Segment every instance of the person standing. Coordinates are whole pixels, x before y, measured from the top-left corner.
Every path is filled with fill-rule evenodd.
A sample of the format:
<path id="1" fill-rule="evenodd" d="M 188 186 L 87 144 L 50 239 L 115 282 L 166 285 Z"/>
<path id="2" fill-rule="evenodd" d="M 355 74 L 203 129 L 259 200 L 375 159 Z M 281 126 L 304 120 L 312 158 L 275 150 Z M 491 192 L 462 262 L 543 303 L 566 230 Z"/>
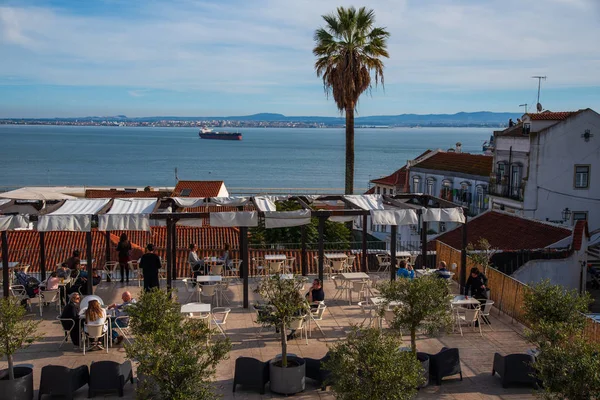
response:
<path id="1" fill-rule="evenodd" d="M 156 247 L 152 244 L 148 244 L 146 247 L 146 253 L 141 257 L 140 262 L 140 267 L 142 270 L 144 278 L 144 290 L 148 291 L 153 288 L 159 288 L 159 271 L 162 266 L 160 257 L 154 253 Z"/>
<path id="2" fill-rule="evenodd" d="M 118 257 L 120 266 L 121 276 L 121 282 L 122 284 L 126 273 L 126 282 L 129 283 L 129 268 L 130 254 L 132 247 L 130 242 L 127 237 L 126 233 L 121 233 L 120 240 L 117 246 Z"/>

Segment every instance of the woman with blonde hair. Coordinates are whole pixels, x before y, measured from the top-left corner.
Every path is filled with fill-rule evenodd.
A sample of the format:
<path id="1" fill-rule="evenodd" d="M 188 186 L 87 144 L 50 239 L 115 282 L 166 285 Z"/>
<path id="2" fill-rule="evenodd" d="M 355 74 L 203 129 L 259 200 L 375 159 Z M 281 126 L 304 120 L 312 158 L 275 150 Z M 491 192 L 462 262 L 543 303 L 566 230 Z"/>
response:
<path id="1" fill-rule="evenodd" d="M 95 325 L 105 325 L 107 317 L 106 312 L 101 306 L 97 300 L 92 300 L 88 303 L 88 307 L 85 311 L 85 321 L 84 330 L 87 334 L 87 327 Z M 101 347 L 99 343 L 93 343 L 94 346 Z"/>

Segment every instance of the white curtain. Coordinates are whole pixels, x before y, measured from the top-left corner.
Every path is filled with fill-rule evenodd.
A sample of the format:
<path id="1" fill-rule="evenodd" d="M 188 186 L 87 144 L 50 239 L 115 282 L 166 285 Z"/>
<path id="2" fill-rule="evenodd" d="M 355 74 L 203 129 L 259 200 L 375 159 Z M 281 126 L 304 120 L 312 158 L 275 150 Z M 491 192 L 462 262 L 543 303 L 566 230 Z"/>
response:
<path id="1" fill-rule="evenodd" d="M 258 196 L 254 197 L 254 202 L 259 210 L 263 212 L 272 212 L 277 210 L 275 202 L 269 197 L 267 196 Z"/>
<path id="2" fill-rule="evenodd" d="M 29 215 L 0 215 L 0 231 L 10 231 L 18 229 L 25 229 L 29 228 Z"/>
<path id="3" fill-rule="evenodd" d="M 431 221 L 454 222 L 464 223 L 465 221 L 463 210 L 460 206 L 455 208 L 434 208 L 425 210 L 423 216 L 423 220 L 427 222 Z"/>
<path id="4" fill-rule="evenodd" d="M 91 231 L 91 216 L 97 214 L 109 201 L 109 199 L 69 199 L 57 210 L 49 214 L 43 215 L 38 218 L 37 231 L 83 231 L 87 232 Z"/>
<path id="5" fill-rule="evenodd" d="M 396 209 L 392 210 L 372 210 L 370 211 L 372 223 L 376 225 L 410 225 L 418 223 L 418 219 L 416 211 L 411 209 Z"/>
<path id="6" fill-rule="evenodd" d="M 250 197 L 237 196 L 232 197 L 214 197 L 207 199 L 210 203 L 222 206 L 244 206 L 250 201 Z"/>
<path id="7" fill-rule="evenodd" d="M 241 211 L 237 212 L 216 212 L 210 213 L 210 222 L 211 226 L 220 227 L 254 227 L 258 225 L 258 215 L 256 211 Z"/>
<path id="8" fill-rule="evenodd" d="M 383 200 L 382 196 L 377 194 L 373 194 L 371 195 L 345 195 L 344 198 L 356 206 L 365 210 L 384 210 Z"/>
<path id="9" fill-rule="evenodd" d="M 267 212 L 264 213 L 265 219 L 265 228 L 272 228 L 289 227 L 305 225 L 310 224 L 311 220 L 311 210 L 297 210 L 295 211 Z"/>
<path id="10" fill-rule="evenodd" d="M 330 221 L 335 222 L 346 222 L 355 221 L 357 217 L 355 216 L 331 216 L 327 219 Z"/>
<path id="11" fill-rule="evenodd" d="M 178 207 L 188 208 L 192 208 L 199 207 L 206 205 L 205 202 L 205 198 L 198 198 L 176 197 L 172 197 L 171 199 L 173 200 Z"/>
<path id="12" fill-rule="evenodd" d="M 98 227 L 100 231 L 130 230 L 133 231 L 150 231 L 149 215 L 154 209 L 158 199 L 115 199 L 111 208 L 107 213 L 99 216 L 99 222 Z"/>

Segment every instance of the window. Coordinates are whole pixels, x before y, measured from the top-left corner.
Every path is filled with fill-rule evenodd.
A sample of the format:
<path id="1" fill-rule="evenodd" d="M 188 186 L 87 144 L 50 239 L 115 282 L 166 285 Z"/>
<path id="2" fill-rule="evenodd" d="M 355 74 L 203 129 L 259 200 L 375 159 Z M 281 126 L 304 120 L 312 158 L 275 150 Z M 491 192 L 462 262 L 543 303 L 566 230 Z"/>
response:
<path id="1" fill-rule="evenodd" d="M 507 166 L 505 162 L 499 162 L 497 165 L 497 183 L 501 183 L 502 178 L 506 176 L 506 168 Z"/>
<path id="2" fill-rule="evenodd" d="M 189 197 L 191 193 L 192 190 L 190 189 L 182 189 L 180 193 L 180 197 Z"/>
<path id="3" fill-rule="evenodd" d="M 586 211 L 574 211 L 572 215 L 573 215 L 573 220 L 574 222 L 580 220 L 587 220 L 588 212 Z"/>
<path id="4" fill-rule="evenodd" d="M 390 188 L 389 190 L 389 194 L 392 195 L 394 194 L 394 189 Z"/>
<path id="5" fill-rule="evenodd" d="M 585 189 L 589 188 L 589 184 L 590 166 L 588 165 L 576 165 L 575 168 L 575 185 L 574 185 L 576 189 Z"/>
<path id="6" fill-rule="evenodd" d="M 450 180 L 446 179 L 442 181 L 442 186 L 440 194 L 440 197 L 445 200 L 452 201 L 452 183 Z"/>
<path id="7" fill-rule="evenodd" d="M 415 193 L 420 193 L 420 178 L 419 176 L 415 176 L 414 178 L 413 176 L 413 185 L 412 192 Z"/>
<path id="8" fill-rule="evenodd" d="M 476 195 L 477 194 L 476 204 L 477 208 L 482 209 L 486 208 L 485 207 L 486 189 L 487 188 L 483 185 L 477 185 L 476 189 L 477 189 Z"/>
<path id="9" fill-rule="evenodd" d="M 435 191 L 435 178 L 429 177 L 431 178 L 427 178 L 427 194 L 433 196 Z"/>
<path id="10" fill-rule="evenodd" d="M 376 192 L 378 194 L 382 193 L 381 192 L 381 188 L 379 187 L 377 187 Z"/>
<path id="11" fill-rule="evenodd" d="M 472 200 L 471 197 L 472 196 L 471 191 L 471 183 L 467 181 L 463 181 L 465 182 L 461 182 L 461 188 L 459 194 L 459 201 L 464 203 L 468 203 L 470 204 Z"/>
<path id="12" fill-rule="evenodd" d="M 446 232 L 446 223 L 444 222 L 439 222 L 439 227 L 440 233 L 445 232 Z"/>
<path id="13" fill-rule="evenodd" d="M 387 193 L 386 194 L 387 190 L 386 188 L 383 188 L 383 195 L 384 195 L 388 194 Z"/>
<path id="14" fill-rule="evenodd" d="M 511 164 L 511 181 L 510 188 L 511 196 L 515 197 L 520 196 L 520 192 L 522 172 L 522 166 L 519 164 Z"/>

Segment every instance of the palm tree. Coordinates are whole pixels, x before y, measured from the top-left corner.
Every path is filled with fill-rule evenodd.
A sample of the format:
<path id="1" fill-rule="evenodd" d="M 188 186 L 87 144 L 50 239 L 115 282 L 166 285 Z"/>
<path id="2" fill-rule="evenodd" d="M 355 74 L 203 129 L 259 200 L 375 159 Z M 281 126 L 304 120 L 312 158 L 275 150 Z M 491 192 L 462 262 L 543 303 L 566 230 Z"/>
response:
<path id="1" fill-rule="evenodd" d="M 326 27 L 317 29 L 314 34 L 315 46 L 312 53 L 317 57 L 315 64 L 317 76 L 322 77 L 325 90 L 328 96 L 332 91 L 334 100 L 341 113 L 345 111 L 346 119 L 346 155 L 345 194 L 352 194 L 354 189 L 354 114 L 360 95 L 372 86 L 372 79 L 371 75 L 374 71 L 375 85 L 384 83 L 383 69 L 384 65 L 381 58 L 389 56 L 385 45 L 390 34 L 384 28 L 374 27 L 375 19 L 374 11 L 362 7 L 357 10 L 353 7 L 348 8 L 338 7 L 336 12 L 322 16 L 326 23 Z"/>

